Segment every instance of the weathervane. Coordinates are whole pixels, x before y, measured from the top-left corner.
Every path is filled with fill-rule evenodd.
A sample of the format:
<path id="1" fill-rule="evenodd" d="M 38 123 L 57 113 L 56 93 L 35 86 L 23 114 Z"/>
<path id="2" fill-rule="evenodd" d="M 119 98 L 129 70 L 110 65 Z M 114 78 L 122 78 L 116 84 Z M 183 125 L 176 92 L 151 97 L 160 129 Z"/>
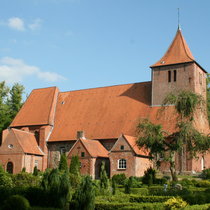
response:
<path id="1" fill-rule="evenodd" d="M 180 15 L 179 8 L 177 8 L 178 12 L 178 29 L 181 30 L 180 23 Z"/>

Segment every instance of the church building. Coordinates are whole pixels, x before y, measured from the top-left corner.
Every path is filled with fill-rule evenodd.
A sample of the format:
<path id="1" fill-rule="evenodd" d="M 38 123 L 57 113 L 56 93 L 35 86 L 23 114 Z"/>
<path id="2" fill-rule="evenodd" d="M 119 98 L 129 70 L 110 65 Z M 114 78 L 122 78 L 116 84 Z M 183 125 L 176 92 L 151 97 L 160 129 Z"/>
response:
<path id="1" fill-rule="evenodd" d="M 98 178 L 100 173 L 100 167 L 103 160 L 105 163 L 108 174 L 111 178 L 114 174 L 124 173 L 128 176 L 142 176 L 147 168 L 154 164 L 149 160 L 148 152 L 143 148 L 139 148 L 136 144 L 137 135 L 136 128 L 141 119 L 147 119 L 156 124 L 161 124 L 164 130 L 170 133 L 176 131 L 176 116 L 174 106 L 169 106 L 160 114 L 161 105 L 165 97 L 171 92 L 177 92 L 181 90 L 189 90 L 195 93 L 201 94 L 206 101 L 206 70 L 196 62 L 184 38 L 179 27 L 174 39 L 163 57 L 151 67 L 151 81 L 80 90 L 65 92 L 60 92 L 57 87 L 52 87 L 37 89 L 33 90 L 11 124 L 8 129 L 4 130 L 0 150 L 0 163 L 9 173 L 19 173 L 24 166 L 27 172 L 32 172 L 35 166 L 42 171 L 49 167 L 53 168 L 58 166 L 61 154 L 66 153 L 69 165 L 73 156 L 78 154 L 81 165 L 81 173 L 90 175 L 94 178 Z M 190 160 L 185 157 L 184 165 L 180 165 L 180 157 L 176 155 L 177 171 L 182 167 L 182 171 L 190 173 L 200 172 L 205 168 L 210 168 L 210 153 L 204 156 L 200 155 L 198 159 L 194 159 Z M 205 112 L 198 110 L 195 115 L 194 125 L 196 129 L 206 135 L 210 133 L 207 116 Z M 168 171 L 169 169 L 166 164 L 161 170 Z"/>

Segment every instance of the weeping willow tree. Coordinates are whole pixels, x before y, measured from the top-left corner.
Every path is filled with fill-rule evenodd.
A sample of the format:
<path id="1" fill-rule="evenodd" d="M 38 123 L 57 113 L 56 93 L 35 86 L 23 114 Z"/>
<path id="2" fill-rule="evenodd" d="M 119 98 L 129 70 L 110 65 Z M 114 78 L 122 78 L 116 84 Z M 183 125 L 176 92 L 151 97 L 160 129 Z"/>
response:
<path id="1" fill-rule="evenodd" d="M 178 153 L 182 154 L 181 158 L 181 170 L 183 170 L 183 165 L 184 155 L 186 158 L 186 150 L 189 154 L 189 158 L 196 157 L 198 153 L 205 153 L 210 147 L 210 142 L 208 137 L 196 130 L 193 126 L 194 115 L 197 109 L 203 109 L 205 103 L 201 96 L 196 94 L 189 91 L 182 91 L 176 95 L 171 93 L 167 96 L 163 102 L 163 109 L 169 105 L 175 105 L 175 110 L 178 114 L 176 128 L 177 126 L 177 131 L 171 134 L 170 134 L 163 130 L 161 125 L 156 125 L 152 123 L 148 120 L 143 120 L 138 124 L 137 128 L 138 138 L 137 143 L 139 147 L 144 147 L 150 151 L 150 156 L 157 159 L 157 166 L 161 165 L 160 164 L 159 157 L 164 161 L 169 163 L 171 175 L 173 180 L 176 181 L 177 179 L 176 174 L 175 155 L 178 151 Z"/>
<path id="2" fill-rule="evenodd" d="M 162 106 L 163 110 L 166 106 L 170 105 L 174 105 L 175 107 L 175 109 L 178 115 L 178 121 L 193 121 L 196 109 L 203 109 L 206 107 L 204 106 L 205 102 L 202 96 L 198 94 L 194 93 L 190 91 L 182 91 L 177 94 L 171 93 L 170 93 L 167 95 L 162 104 Z"/>

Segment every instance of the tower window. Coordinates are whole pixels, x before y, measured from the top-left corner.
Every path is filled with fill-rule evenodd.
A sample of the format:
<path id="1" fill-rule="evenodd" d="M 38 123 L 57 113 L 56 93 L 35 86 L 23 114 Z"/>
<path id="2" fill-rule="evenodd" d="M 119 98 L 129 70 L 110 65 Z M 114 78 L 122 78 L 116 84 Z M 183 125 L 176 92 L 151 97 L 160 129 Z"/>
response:
<path id="1" fill-rule="evenodd" d="M 168 71 L 168 82 L 171 82 L 171 71 Z"/>
<path id="2" fill-rule="evenodd" d="M 85 152 L 81 152 L 81 157 L 85 157 Z"/>
<path id="3" fill-rule="evenodd" d="M 177 72 L 178 71 L 174 70 L 174 82 L 176 82 L 177 78 Z"/>
<path id="4" fill-rule="evenodd" d="M 122 150 L 124 150 L 124 145 L 121 145 L 120 148 Z"/>

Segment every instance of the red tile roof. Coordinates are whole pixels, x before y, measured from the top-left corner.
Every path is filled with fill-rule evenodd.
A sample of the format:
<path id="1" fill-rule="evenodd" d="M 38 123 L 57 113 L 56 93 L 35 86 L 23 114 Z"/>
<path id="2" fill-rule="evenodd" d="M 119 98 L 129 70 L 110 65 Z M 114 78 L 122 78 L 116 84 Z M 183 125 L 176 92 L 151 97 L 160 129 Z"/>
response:
<path id="1" fill-rule="evenodd" d="M 149 153 L 143 148 L 140 149 L 137 145 L 136 141 L 137 139 L 136 137 L 125 135 L 123 135 L 124 137 L 127 141 L 136 154 L 139 155 L 148 156 Z"/>
<path id="2" fill-rule="evenodd" d="M 11 124 L 10 127 L 24 126 L 37 125 L 43 125 L 48 124 L 52 125 L 54 120 L 54 115 L 56 102 L 57 98 L 58 88 L 56 87 L 49 87 L 51 88 L 47 88 L 37 89 L 33 90 L 21 109 Z"/>
<path id="3" fill-rule="evenodd" d="M 102 144 L 97 140 L 93 140 L 81 138 L 79 139 L 78 139 L 76 143 L 74 145 L 70 150 L 68 156 L 70 155 L 75 148 L 77 148 L 77 146 L 81 141 L 81 143 L 87 151 L 91 157 L 96 157 L 94 158 L 101 157 L 108 157 L 108 152 Z"/>
<path id="4" fill-rule="evenodd" d="M 43 156 L 44 154 L 38 146 L 36 139 L 34 135 L 34 134 L 20 130 L 12 128 L 10 131 L 11 132 L 13 132 L 17 140 L 22 148 L 24 153 L 32 154 L 41 155 Z"/>
<path id="5" fill-rule="evenodd" d="M 138 83 L 97 88 L 59 93 L 56 109 L 54 129 L 48 141 L 56 141 L 75 140 L 77 131 L 81 130 L 85 131 L 86 136 L 91 139 L 107 139 L 118 138 L 122 132 L 130 135 L 134 135 L 137 122 L 140 118 L 149 116 L 151 109 L 150 105 L 151 91 L 151 82 L 146 82 L 142 83 Z"/>
<path id="6" fill-rule="evenodd" d="M 178 29 L 175 37 L 169 48 L 165 54 L 158 62 L 151 66 L 152 67 L 163 66 L 168 65 L 181 63 L 194 62 L 195 60 L 184 38 L 182 34 L 180 29 Z"/>
<path id="7" fill-rule="evenodd" d="M 80 140 L 84 146 L 91 156 L 92 157 L 108 157 L 108 152 L 102 144 L 97 140 L 81 139 Z"/>

